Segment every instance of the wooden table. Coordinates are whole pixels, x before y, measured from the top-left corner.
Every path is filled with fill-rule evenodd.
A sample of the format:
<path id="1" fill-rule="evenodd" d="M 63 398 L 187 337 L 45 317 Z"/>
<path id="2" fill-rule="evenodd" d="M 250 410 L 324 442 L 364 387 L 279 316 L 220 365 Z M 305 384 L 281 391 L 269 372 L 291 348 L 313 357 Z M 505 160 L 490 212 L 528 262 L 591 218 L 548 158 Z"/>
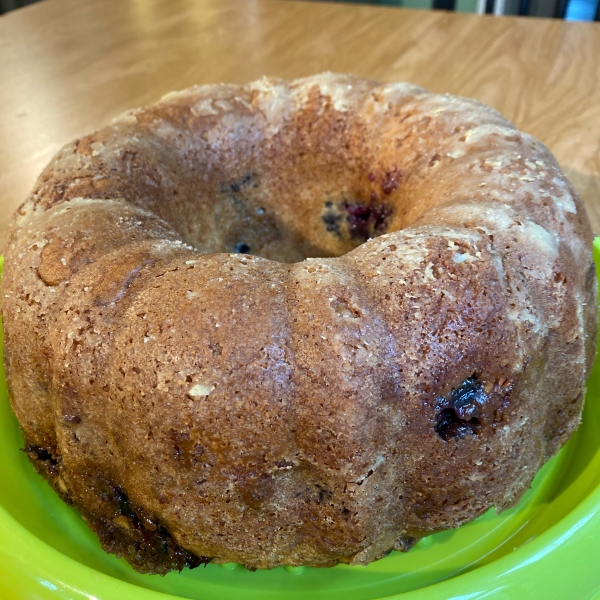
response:
<path id="1" fill-rule="evenodd" d="M 294 78 L 326 70 L 349 72 L 387 82 L 409 80 L 434 91 L 474 97 L 498 109 L 521 129 L 539 138 L 553 151 L 586 202 L 595 231 L 600 232 L 600 24 L 526 18 L 482 16 L 368 6 L 272 0 L 48 0 L 0 17 L 0 251 L 11 214 L 27 195 L 40 171 L 63 144 L 104 124 L 121 111 L 156 101 L 164 93 L 198 83 L 247 81 L 266 75 Z"/>

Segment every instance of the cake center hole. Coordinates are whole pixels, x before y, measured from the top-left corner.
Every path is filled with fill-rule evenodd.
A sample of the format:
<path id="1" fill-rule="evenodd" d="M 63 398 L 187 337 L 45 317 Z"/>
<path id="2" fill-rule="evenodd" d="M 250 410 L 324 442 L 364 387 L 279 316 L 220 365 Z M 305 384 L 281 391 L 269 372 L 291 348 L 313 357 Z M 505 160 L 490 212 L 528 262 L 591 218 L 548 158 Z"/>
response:
<path id="1" fill-rule="evenodd" d="M 336 201 L 325 199 L 319 218 L 310 230 L 306 231 L 305 223 L 300 222 L 297 227 L 287 226 L 263 207 L 256 208 L 252 216 L 245 208 L 240 211 L 244 214 L 244 227 L 232 226 L 231 233 L 227 235 L 224 251 L 245 254 L 252 254 L 285 263 L 296 262 L 309 258 L 340 256 L 369 240 L 387 232 L 393 211 L 391 204 L 368 202 L 344 197 Z M 238 220 L 233 218 L 232 224 Z"/>
<path id="2" fill-rule="evenodd" d="M 388 173 L 372 180 L 367 173 L 364 182 L 339 179 L 329 187 L 324 181 L 303 183 L 299 174 L 297 185 L 287 188 L 273 183 L 272 178 L 253 171 L 248 171 L 235 178 L 221 178 L 195 190 L 185 204 L 195 204 L 199 209 L 198 216 L 182 210 L 175 224 L 185 242 L 191 244 L 201 252 L 250 254 L 284 263 L 296 263 L 308 258 L 320 258 L 341 256 L 369 240 L 389 231 L 394 214 L 394 195 L 400 182 L 399 170 L 394 170 L 395 179 Z M 178 206 L 182 195 L 180 189 L 174 202 Z"/>
<path id="3" fill-rule="evenodd" d="M 244 189 L 237 183 L 229 187 L 237 191 L 218 208 L 219 217 L 215 219 L 221 244 L 219 248 L 207 248 L 207 251 L 250 254 L 285 263 L 299 262 L 307 258 L 332 257 L 343 255 L 367 241 L 387 232 L 394 211 L 390 203 L 355 199 L 342 194 L 340 198 L 321 200 L 315 212 L 298 209 L 298 220 L 290 222 L 289 216 L 278 215 L 276 210 L 237 196 Z"/>

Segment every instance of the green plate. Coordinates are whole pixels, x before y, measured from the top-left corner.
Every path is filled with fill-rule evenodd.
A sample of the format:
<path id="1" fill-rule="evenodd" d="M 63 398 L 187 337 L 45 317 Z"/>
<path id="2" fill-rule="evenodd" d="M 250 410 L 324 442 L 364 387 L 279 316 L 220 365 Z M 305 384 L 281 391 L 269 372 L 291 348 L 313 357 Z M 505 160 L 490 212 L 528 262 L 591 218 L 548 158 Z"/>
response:
<path id="1" fill-rule="evenodd" d="M 62 503 L 42 478 L 35 473 L 21 449 L 23 440 L 8 403 L 3 370 L 0 374 L 0 599 L 5 600 L 170 600 L 176 599 L 302 600 L 364 600 L 378 598 L 475 600 L 480 599 L 591 599 L 600 593 L 600 360 L 590 378 L 582 424 L 567 445 L 538 473 L 530 489 L 518 506 L 497 516 L 493 510 L 461 528 L 427 537 L 408 553 L 395 553 L 366 567 L 338 566 L 330 569 L 290 568 L 251 572 L 235 564 L 216 565 L 160 576 L 138 574 L 125 562 L 103 552 L 97 540 L 74 510 Z M 595 262 L 600 265 L 600 238 L 595 239 Z"/>

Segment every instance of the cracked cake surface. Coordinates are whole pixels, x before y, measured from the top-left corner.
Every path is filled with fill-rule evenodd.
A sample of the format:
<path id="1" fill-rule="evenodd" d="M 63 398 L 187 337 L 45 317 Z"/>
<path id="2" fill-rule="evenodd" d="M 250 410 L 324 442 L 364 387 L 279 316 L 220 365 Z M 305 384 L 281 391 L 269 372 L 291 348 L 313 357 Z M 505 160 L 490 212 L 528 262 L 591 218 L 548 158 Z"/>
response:
<path id="1" fill-rule="evenodd" d="M 2 284 L 6 371 L 12 406 L 23 430 L 27 455 L 65 501 L 75 505 L 107 550 L 125 558 L 139 571 L 160 573 L 210 562 L 237 562 L 252 568 L 298 565 L 366 564 L 393 550 L 407 550 L 421 537 L 471 521 L 493 506 L 500 510 L 516 504 L 543 463 L 565 443 L 580 421 L 586 381 L 596 349 L 597 289 L 591 250 L 592 234 L 582 202 L 547 148 L 489 108 L 473 100 L 429 93 L 411 84 L 381 84 L 351 76 L 327 73 L 295 81 L 264 79 L 245 85 L 198 86 L 168 95 L 155 106 L 129 111 L 104 128 L 65 146 L 46 168 L 12 221 Z"/>

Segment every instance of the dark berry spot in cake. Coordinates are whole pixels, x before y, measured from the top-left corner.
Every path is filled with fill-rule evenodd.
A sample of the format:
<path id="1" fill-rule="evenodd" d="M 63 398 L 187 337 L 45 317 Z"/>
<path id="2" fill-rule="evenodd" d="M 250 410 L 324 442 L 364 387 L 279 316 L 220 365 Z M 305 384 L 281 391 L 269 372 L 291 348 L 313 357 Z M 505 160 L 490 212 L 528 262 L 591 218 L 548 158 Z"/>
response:
<path id="1" fill-rule="evenodd" d="M 474 374 L 448 393 L 445 397 L 437 397 L 436 402 L 436 419 L 435 432 L 445 441 L 452 439 L 461 439 L 471 435 L 476 435 L 481 426 L 480 418 L 483 414 L 483 407 L 488 398 L 484 388 L 484 384 Z"/>
<path id="2" fill-rule="evenodd" d="M 257 177 L 254 173 L 250 173 L 236 180 L 229 184 L 229 189 L 234 193 L 238 193 L 244 188 L 252 187 L 253 188 L 257 188 L 258 184 L 255 179 Z M 222 192 L 224 187 L 226 187 L 222 185 Z"/>
<path id="3" fill-rule="evenodd" d="M 381 182 L 381 191 L 386 195 L 390 194 L 397 189 L 401 182 L 403 177 L 402 171 L 399 168 L 395 167 L 385 172 L 384 176 Z"/>
<path id="4" fill-rule="evenodd" d="M 343 201 L 340 206 L 347 216 L 348 229 L 351 238 L 364 241 L 382 234 L 387 230 L 389 219 L 393 211 L 392 207 L 386 204 L 372 205 L 356 202 Z"/>
<path id="5" fill-rule="evenodd" d="M 389 224 L 389 219 L 393 212 L 392 206 L 384 203 L 378 203 L 377 195 L 373 192 L 370 203 L 356 201 L 347 197 L 341 201 L 335 203 L 330 200 L 325 202 L 325 211 L 321 218 L 327 231 L 343 239 L 349 239 L 362 243 L 386 232 Z"/>
<path id="6" fill-rule="evenodd" d="M 465 421 L 457 417 L 453 409 L 445 409 L 439 413 L 435 429 L 437 434 L 445 441 L 452 439 L 461 439 L 471 435 L 476 435 L 480 425 L 478 419 L 474 418 L 469 421 Z"/>
<path id="7" fill-rule="evenodd" d="M 57 460 L 53 458 L 50 452 L 44 448 L 40 446 L 34 445 L 28 445 L 24 450 L 34 458 L 42 462 L 48 462 L 53 465 L 57 465 Z"/>
<path id="8" fill-rule="evenodd" d="M 114 499 L 116 503 L 121 514 L 128 517 L 136 517 L 135 512 L 131 503 L 126 493 L 120 488 L 116 487 L 114 494 Z"/>
<path id="9" fill-rule="evenodd" d="M 59 474 L 60 457 L 56 457 L 47 449 L 41 446 L 29 444 L 22 450 L 27 453 L 27 454 L 38 470 L 43 471 L 51 478 L 56 478 Z"/>
<path id="10" fill-rule="evenodd" d="M 240 242 L 235 245 L 234 250 L 235 253 L 239 253 L 248 254 L 251 250 L 249 245 L 243 242 Z"/>
<path id="11" fill-rule="evenodd" d="M 326 206 L 329 210 L 322 216 L 322 220 L 325 225 L 326 230 L 331 233 L 339 237 L 341 236 L 341 229 L 342 215 L 332 209 L 332 202 L 326 202 Z"/>
<path id="12" fill-rule="evenodd" d="M 474 374 L 459 386 L 451 391 L 447 400 L 460 418 L 466 420 L 471 418 L 480 416 L 479 409 L 487 399 L 483 385 Z"/>

